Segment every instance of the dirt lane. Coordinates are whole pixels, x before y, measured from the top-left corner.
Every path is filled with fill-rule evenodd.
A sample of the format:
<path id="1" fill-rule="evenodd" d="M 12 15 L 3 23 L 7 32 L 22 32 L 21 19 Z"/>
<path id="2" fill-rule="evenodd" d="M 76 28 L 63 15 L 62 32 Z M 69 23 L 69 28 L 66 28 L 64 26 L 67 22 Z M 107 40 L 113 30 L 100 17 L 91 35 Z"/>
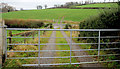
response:
<path id="1" fill-rule="evenodd" d="M 94 58 L 90 57 L 85 57 L 87 58 L 83 57 L 85 58 L 76 58 L 78 62 L 90 62 L 94 61 Z M 102 65 L 97 63 L 93 64 L 81 64 L 81 67 L 102 67 Z M 80 51 L 78 52 L 73 52 L 75 56 L 79 56 L 88 55 L 88 53 L 84 51 Z M 62 35 L 65 37 L 67 42 L 70 43 L 70 38 L 68 38 L 68 37 L 64 31 L 61 31 Z M 81 49 L 80 46 L 74 45 L 72 45 L 72 50 L 77 50 Z M 75 43 L 73 40 L 72 43 Z"/>
<path id="2" fill-rule="evenodd" d="M 50 37 L 50 39 L 48 40 L 48 43 L 47 43 L 48 45 L 45 46 L 43 46 L 42 50 L 56 50 L 56 45 L 54 45 L 53 44 L 51 45 L 51 44 L 48 44 L 48 43 L 55 43 L 56 39 L 55 38 L 51 38 L 51 37 L 56 37 L 56 31 L 53 31 Z M 53 51 L 45 51 L 45 52 L 40 52 L 40 57 L 55 57 L 56 56 L 56 52 Z M 54 63 L 54 59 L 50 59 L 50 58 L 40 58 L 40 64 L 51 64 Z M 36 61 L 33 62 L 33 64 L 38 64 L 38 62 L 39 60 L 37 59 Z M 41 67 L 49 67 L 49 66 L 41 66 Z"/>
<path id="3" fill-rule="evenodd" d="M 51 51 L 47 52 L 49 51 L 45 52 L 41 52 L 40 56 L 43 57 L 54 57 L 56 53 L 56 52 Z M 41 64 L 49 64 L 53 63 L 54 59 L 41 58 L 40 61 Z M 56 50 L 56 46 L 54 45 L 50 45 L 50 44 L 46 46 L 44 46 L 42 50 Z M 55 40 L 55 38 L 50 38 L 48 42 L 49 43 L 55 43 L 56 38 Z M 51 37 L 56 37 L 56 31 L 53 31 L 51 35 Z"/>

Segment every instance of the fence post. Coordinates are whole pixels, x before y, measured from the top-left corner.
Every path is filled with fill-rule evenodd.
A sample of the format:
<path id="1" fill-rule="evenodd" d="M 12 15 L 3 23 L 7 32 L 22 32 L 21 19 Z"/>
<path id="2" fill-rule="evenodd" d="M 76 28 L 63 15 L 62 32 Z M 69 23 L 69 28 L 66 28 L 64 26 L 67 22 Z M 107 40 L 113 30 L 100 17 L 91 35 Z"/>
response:
<path id="1" fill-rule="evenodd" d="M 2 62 L 4 62 L 5 57 L 6 45 L 5 47 L 6 43 L 5 44 L 6 40 L 5 42 L 6 37 L 5 34 L 6 34 L 5 29 L 6 31 L 6 27 L 3 20 L 2 22 L 1 20 L 0 25 L 0 69 L 2 66 Z"/>
<path id="2" fill-rule="evenodd" d="M 33 33 L 33 40 L 34 38 L 35 31 L 33 31 L 32 35 Z"/>
<path id="3" fill-rule="evenodd" d="M 99 59 L 100 55 L 100 31 L 99 29 L 99 33 L 98 44 L 98 63 L 100 61 L 100 57 Z"/>
<path id="4" fill-rule="evenodd" d="M 24 43 L 26 43 L 26 38 L 24 38 Z M 24 37 L 26 37 L 26 33 L 24 33 Z"/>
<path id="5" fill-rule="evenodd" d="M 12 44 L 12 38 L 9 38 L 9 44 Z M 9 36 L 12 37 L 12 31 L 9 31 Z M 9 45 L 9 48 L 12 49 L 12 45 Z"/>

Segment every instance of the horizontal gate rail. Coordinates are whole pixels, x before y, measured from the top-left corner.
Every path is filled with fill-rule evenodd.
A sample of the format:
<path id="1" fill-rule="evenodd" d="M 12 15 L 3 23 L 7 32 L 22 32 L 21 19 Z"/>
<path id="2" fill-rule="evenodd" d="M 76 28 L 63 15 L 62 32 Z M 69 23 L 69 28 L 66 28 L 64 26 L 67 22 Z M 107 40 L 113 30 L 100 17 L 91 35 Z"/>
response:
<path id="1" fill-rule="evenodd" d="M 73 51 L 94 51 L 99 49 L 80 49 L 81 50 L 70 50 Z M 62 51 L 60 52 L 65 51 L 71 51 L 69 50 L 40 50 L 40 52 L 44 52 L 53 51 Z M 36 50 L 32 51 L 6 51 L 9 52 L 38 52 L 38 50 L 34 51 Z M 101 50 L 115 50 L 120 49 L 120 48 L 107 48 L 103 49 L 100 49 Z"/>
<path id="2" fill-rule="evenodd" d="M 100 37 L 103 38 L 120 38 L 120 36 L 107 36 L 105 37 Z M 37 37 L 6 37 L 9 38 L 39 38 Z M 40 37 L 43 38 L 70 38 L 68 37 Z M 98 37 L 71 37 L 74 38 L 100 38 Z"/>
<path id="3" fill-rule="evenodd" d="M 17 52 L 25 52 L 23 53 L 32 52 L 37 52 L 38 54 L 38 56 L 36 57 L 7 57 L 7 55 L 6 55 L 6 59 L 38 59 L 38 64 L 24 64 L 21 66 L 33 66 L 48 65 L 62 65 L 77 64 L 84 64 L 93 63 L 108 62 L 115 62 L 120 61 L 120 60 L 109 60 L 103 61 L 99 60 L 100 57 L 105 56 L 112 56 L 112 55 L 116 56 L 120 56 L 120 54 L 106 54 L 102 55 L 101 56 L 100 51 L 113 50 L 120 50 L 120 48 L 101 48 L 101 45 L 105 45 L 108 44 L 106 45 L 112 44 L 110 45 L 115 44 L 120 44 L 120 42 L 106 42 L 102 43 L 101 40 L 102 39 L 109 39 L 107 38 L 111 39 L 118 38 L 119 40 L 120 36 L 120 35 L 118 36 L 101 36 L 101 34 L 99 33 L 104 32 L 112 32 L 119 31 L 120 33 L 120 29 L 39 29 L 23 28 L 6 28 L 6 30 L 20 30 L 27 31 L 31 30 L 38 31 L 38 37 L 24 37 L 26 36 L 18 37 L 20 36 L 14 37 L 16 36 L 11 37 L 6 35 L 6 40 L 12 38 L 12 39 L 17 38 L 24 38 L 22 39 L 29 38 L 38 38 L 38 43 L 33 44 L 25 43 L 7 43 L 6 41 L 6 50 L 7 50 L 7 46 L 8 46 L 12 45 L 10 46 L 25 45 L 31 45 L 38 46 L 38 50 L 35 50 L 21 51 L 22 50 L 18 51 L 6 51 L 6 54 L 9 52 L 9 53 L 14 52 L 14 53 Z M 70 31 L 70 37 L 41 37 L 40 35 L 40 31 Z M 43 58 L 48 58 L 52 59 L 57 58 L 70 58 L 70 62 L 69 63 L 65 63 L 51 64 L 41 64 L 40 59 L 40 58 L 45 59 Z M 40 43 L 40 39 L 43 38 L 69 38 L 70 40 L 70 42 L 68 43 Z M 43 45 L 68 45 L 70 46 L 70 50 L 40 50 L 40 46 L 42 46 Z M 49 51 L 56 52 L 70 52 L 70 54 L 67 54 L 70 56 L 51 57 L 44 57 L 40 56 L 40 52 L 51 52 Z M 82 32 L 80 31 L 91 32 L 97 32 L 100 34 L 96 34 L 100 36 L 96 37 L 98 36 L 84 37 L 72 37 L 72 31 L 78 31 Z M 71 58 L 83 58 L 86 57 L 95 57 L 99 59 L 97 61 L 85 62 L 73 63 L 71 62 Z M 95 43 L 73 43 L 72 40 L 73 38 L 77 38 L 90 39 L 97 39 L 97 42 L 99 43 L 93 42 Z M 96 49 L 82 49 L 72 50 L 72 45 L 96 45 L 99 47 Z M 73 56 L 71 54 L 71 52 L 78 52 L 81 51 L 98 51 L 97 54 L 93 55 L 89 55 Z"/>
<path id="4" fill-rule="evenodd" d="M 93 61 L 95 62 L 83 62 L 75 63 L 71 63 L 72 65 L 77 64 L 87 64 L 94 63 L 98 63 L 98 61 Z M 60 63 L 56 64 L 40 64 L 41 66 L 50 65 L 69 65 L 69 63 Z M 116 62 L 120 61 L 120 60 L 110 60 L 108 61 L 99 61 L 99 63 L 108 62 Z M 39 66 L 39 64 L 24 64 L 21 66 Z"/>
<path id="5" fill-rule="evenodd" d="M 72 58 L 85 57 L 97 57 L 98 55 L 84 55 L 80 56 L 71 56 L 59 57 L 16 57 L 6 58 L 9 59 L 32 59 L 45 58 L 68 58 L 72 57 Z M 116 55 L 120 55 L 120 54 L 107 54 L 105 55 L 100 55 L 101 56 L 109 56 Z"/>
<path id="6" fill-rule="evenodd" d="M 47 44 L 39 44 L 42 45 L 70 45 L 70 43 L 49 43 Z M 83 45 L 86 44 L 84 45 L 91 44 L 99 44 L 97 43 L 72 43 L 72 45 Z M 110 42 L 108 43 L 99 43 L 102 44 L 120 44 L 120 42 Z M 10 45 L 39 45 L 37 44 L 7 44 Z"/>
<path id="7" fill-rule="evenodd" d="M 22 28 L 5 28 L 8 30 L 27 30 L 25 31 L 30 30 L 43 31 L 94 31 L 92 32 L 99 31 L 120 31 L 120 29 L 34 29 Z"/>

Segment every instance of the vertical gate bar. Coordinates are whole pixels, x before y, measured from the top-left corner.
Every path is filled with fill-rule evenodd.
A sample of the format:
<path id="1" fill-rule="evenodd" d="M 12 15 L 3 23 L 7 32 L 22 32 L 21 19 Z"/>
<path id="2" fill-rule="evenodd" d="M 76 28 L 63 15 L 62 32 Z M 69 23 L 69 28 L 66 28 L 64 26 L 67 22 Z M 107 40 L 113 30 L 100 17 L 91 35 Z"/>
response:
<path id="1" fill-rule="evenodd" d="M 100 53 L 100 31 L 99 29 L 99 34 L 98 45 L 98 63 L 100 61 L 100 57 L 99 59 Z"/>
<path id="2" fill-rule="evenodd" d="M 38 32 L 38 47 L 39 51 L 38 56 L 38 64 L 40 67 L 40 29 Z"/>
<path id="3" fill-rule="evenodd" d="M 71 52 L 72 48 L 72 31 L 70 31 L 70 65 L 71 63 L 71 54 L 72 50 Z"/>
<path id="4" fill-rule="evenodd" d="M 5 32 L 6 36 L 6 40 L 5 38 L 6 42 L 6 46 L 5 55 L 6 60 L 7 58 L 7 28 L 6 30 L 6 34 Z"/>

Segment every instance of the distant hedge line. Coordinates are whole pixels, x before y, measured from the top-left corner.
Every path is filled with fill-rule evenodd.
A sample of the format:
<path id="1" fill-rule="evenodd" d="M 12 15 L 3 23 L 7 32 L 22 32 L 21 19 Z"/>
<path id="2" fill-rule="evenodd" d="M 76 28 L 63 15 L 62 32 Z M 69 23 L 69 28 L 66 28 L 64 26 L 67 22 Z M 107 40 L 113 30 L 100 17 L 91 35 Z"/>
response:
<path id="1" fill-rule="evenodd" d="M 17 20 L 5 20 L 5 24 L 6 24 L 8 28 L 39 28 L 45 25 L 44 23 L 40 21 L 30 20 L 19 20 L 15 19 Z"/>

